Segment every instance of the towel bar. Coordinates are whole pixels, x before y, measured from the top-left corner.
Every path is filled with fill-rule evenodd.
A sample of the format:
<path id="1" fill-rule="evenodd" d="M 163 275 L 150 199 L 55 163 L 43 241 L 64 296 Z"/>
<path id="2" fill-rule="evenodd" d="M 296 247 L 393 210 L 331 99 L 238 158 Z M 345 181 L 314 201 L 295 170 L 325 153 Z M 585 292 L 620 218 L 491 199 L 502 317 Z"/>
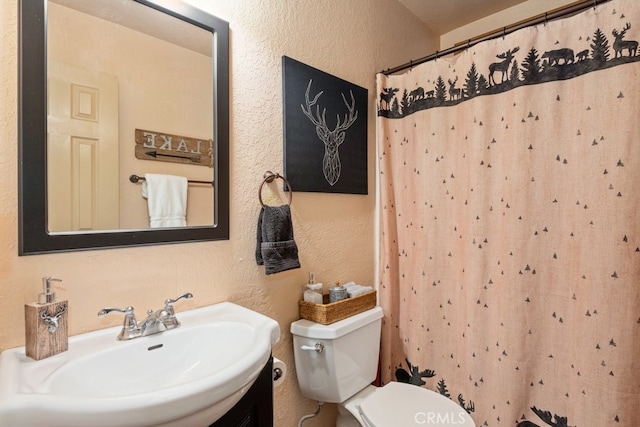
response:
<path id="1" fill-rule="evenodd" d="M 129 177 L 130 182 L 134 183 L 138 183 L 140 181 L 144 181 L 145 179 L 144 177 L 133 174 Z M 213 185 L 213 181 L 190 180 L 189 181 L 188 179 L 188 183 L 206 184 Z"/>

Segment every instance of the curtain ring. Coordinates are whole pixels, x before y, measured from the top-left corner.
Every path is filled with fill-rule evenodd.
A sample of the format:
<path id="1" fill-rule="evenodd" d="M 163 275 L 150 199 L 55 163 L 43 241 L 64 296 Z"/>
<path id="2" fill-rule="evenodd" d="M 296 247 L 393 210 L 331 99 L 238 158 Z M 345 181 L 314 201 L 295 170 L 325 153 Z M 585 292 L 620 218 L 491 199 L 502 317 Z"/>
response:
<path id="1" fill-rule="evenodd" d="M 438 50 L 436 50 L 435 54 L 435 58 L 436 62 L 438 60 L 438 56 L 439 54 Z"/>
<path id="2" fill-rule="evenodd" d="M 502 33 L 503 40 L 506 36 L 506 27 L 507 26 L 503 27 L 503 35 Z"/>
<path id="3" fill-rule="evenodd" d="M 546 26 L 548 21 L 548 12 L 545 12 L 544 21 L 544 26 Z"/>
<path id="4" fill-rule="evenodd" d="M 413 62 L 411 59 L 409 65 L 409 70 L 411 71 L 413 66 Z"/>
<path id="5" fill-rule="evenodd" d="M 467 44 L 467 49 L 468 49 L 472 46 L 470 45 L 471 39 L 468 39 Z"/>
<path id="6" fill-rule="evenodd" d="M 594 10 L 596 10 L 597 2 L 597 0 L 593 0 L 593 6 Z"/>

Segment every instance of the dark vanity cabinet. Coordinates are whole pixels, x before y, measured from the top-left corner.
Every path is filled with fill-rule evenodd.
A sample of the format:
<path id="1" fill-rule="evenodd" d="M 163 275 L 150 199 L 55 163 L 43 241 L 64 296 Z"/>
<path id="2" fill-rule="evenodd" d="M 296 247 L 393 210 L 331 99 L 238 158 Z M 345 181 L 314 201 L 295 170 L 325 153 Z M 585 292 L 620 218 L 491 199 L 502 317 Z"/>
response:
<path id="1" fill-rule="evenodd" d="M 273 427 L 273 360 L 271 357 L 252 386 L 239 402 L 228 412 L 221 418 L 209 427 Z"/>

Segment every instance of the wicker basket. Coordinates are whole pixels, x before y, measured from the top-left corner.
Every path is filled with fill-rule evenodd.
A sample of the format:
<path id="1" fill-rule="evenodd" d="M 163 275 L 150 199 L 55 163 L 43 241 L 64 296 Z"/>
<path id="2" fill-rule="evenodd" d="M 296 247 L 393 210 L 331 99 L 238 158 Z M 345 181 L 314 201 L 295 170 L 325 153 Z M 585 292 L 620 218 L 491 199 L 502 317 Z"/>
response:
<path id="1" fill-rule="evenodd" d="M 351 298 L 332 303 L 319 304 L 303 301 L 299 301 L 299 313 L 301 318 L 325 325 L 333 323 L 359 313 L 363 312 L 376 306 L 377 298 L 377 293 L 374 289 L 373 291 Z M 324 295 L 325 303 L 328 295 Z"/>

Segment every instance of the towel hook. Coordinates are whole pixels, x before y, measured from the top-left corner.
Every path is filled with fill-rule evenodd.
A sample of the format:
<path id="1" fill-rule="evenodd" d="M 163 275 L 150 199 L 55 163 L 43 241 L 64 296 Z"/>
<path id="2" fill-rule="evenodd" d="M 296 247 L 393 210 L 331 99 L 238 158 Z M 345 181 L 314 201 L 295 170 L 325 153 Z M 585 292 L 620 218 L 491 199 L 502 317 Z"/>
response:
<path id="1" fill-rule="evenodd" d="M 286 178 L 278 173 L 274 173 L 270 171 L 266 171 L 263 176 L 263 180 L 259 188 L 258 193 L 259 200 L 261 205 L 265 207 L 262 197 L 262 192 L 263 186 L 267 183 L 272 183 L 276 179 L 282 179 L 286 185 L 289 193 L 289 198 L 288 205 L 291 205 L 292 201 L 293 194 L 291 185 Z"/>

